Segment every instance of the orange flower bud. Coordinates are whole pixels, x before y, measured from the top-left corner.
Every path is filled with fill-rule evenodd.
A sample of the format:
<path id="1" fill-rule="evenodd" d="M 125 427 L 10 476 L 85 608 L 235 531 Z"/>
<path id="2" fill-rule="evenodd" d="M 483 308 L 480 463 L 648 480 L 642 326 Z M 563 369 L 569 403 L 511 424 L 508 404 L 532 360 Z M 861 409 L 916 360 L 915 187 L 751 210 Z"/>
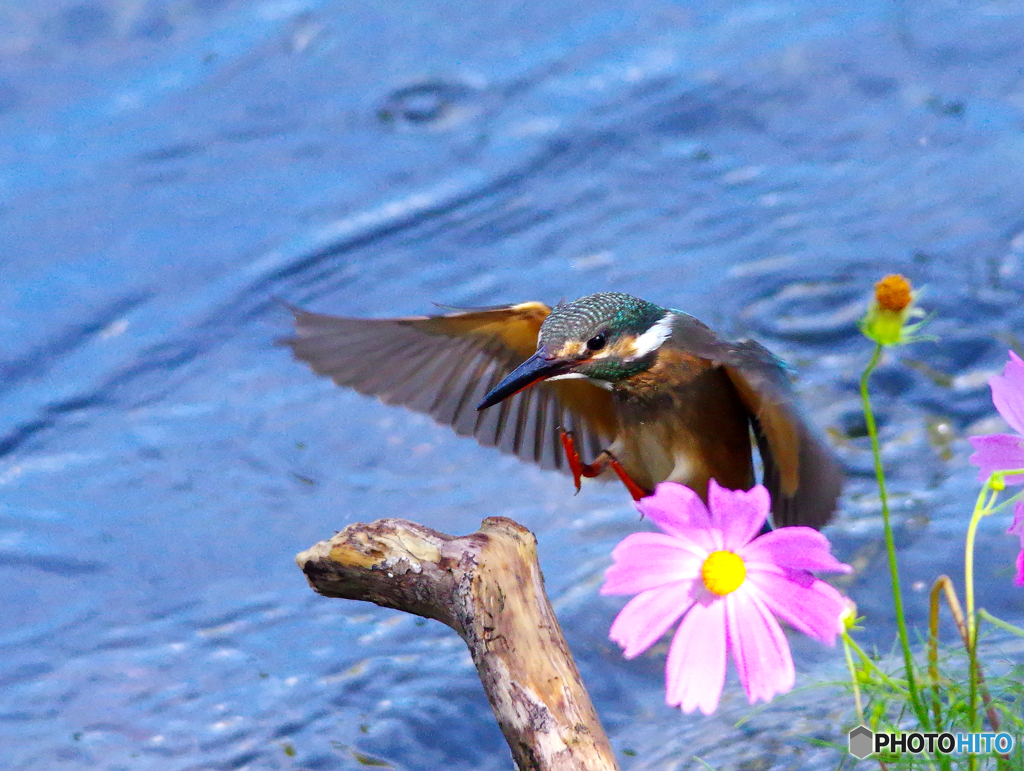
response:
<path id="1" fill-rule="evenodd" d="M 866 337 L 883 346 L 901 345 L 921 338 L 915 336 L 916 332 L 924 322 L 908 323 L 910 319 L 919 318 L 924 314 L 914 306 L 915 294 L 908 279 L 899 274 L 889 274 L 875 284 L 875 293 L 870 307 L 860 323 L 861 330 Z"/>
<path id="2" fill-rule="evenodd" d="M 899 274 L 889 274 L 875 284 L 875 296 L 879 307 L 884 310 L 899 313 L 909 306 L 913 299 L 911 285 L 905 277 Z"/>

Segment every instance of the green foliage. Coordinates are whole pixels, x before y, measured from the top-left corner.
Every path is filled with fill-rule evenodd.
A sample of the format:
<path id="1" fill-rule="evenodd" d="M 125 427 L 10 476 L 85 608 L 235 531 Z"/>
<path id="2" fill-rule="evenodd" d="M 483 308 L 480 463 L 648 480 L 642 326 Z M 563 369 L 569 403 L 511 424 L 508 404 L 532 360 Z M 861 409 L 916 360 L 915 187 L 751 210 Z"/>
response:
<path id="1" fill-rule="evenodd" d="M 931 594 L 931 625 L 928 638 L 913 646 L 908 637 L 901 596 L 897 557 L 890 523 L 884 473 L 868 387 L 870 376 L 885 347 L 910 342 L 911 334 L 895 334 L 881 341 L 871 336 L 876 346 L 860 382 L 867 430 L 871 440 L 886 537 L 897 621 L 899 657 L 878 657 L 862 651 L 848 629 L 843 636 L 850 676 L 848 687 L 854 699 L 858 721 L 876 732 L 937 733 L 1006 732 L 1016 739 L 1009 755 L 986 754 L 900 753 L 869 756 L 869 762 L 878 762 L 882 768 L 917 769 L 989 769 L 1024 771 L 1024 665 L 999 659 L 996 649 L 979 640 L 979 618 L 991 625 L 1024 637 L 1024 632 L 974 607 L 974 537 L 981 518 L 1000 511 L 1021 496 L 1007 496 L 1003 477 L 1012 472 L 994 472 L 982 489 L 968 524 L 964 580 L 965 603 L 963 611 L 952 581 L 944 575 L 937 578 Z M 939 605 L 945 599 L 961 641 L 952 645 L 938 643 Z M 841 768 L 854 758 L 845 754 Z"/>
<path id="2" fill-rule="evenodd" d="M 922 684 L 931 713 L 928 725 L 923 726 L 917 721 L 907 695 L 907 681 L 901 667 L 891 665 L 863 664 L 856 667 L 857 686 L 863 701 L 864 724 L 876 732 L 931 732 L 968 733 L 972 720 L 970 697 L 969 658 L 963 646 L 942 646 L 940 652 L 938 683 L 931 682 L 927 667 L 918 667 L 917 682 Z M 909 753 L 872 755 L 870 760 L 880 761 L 890 768 L 907 769 L 1024 769 L 1024 748 L 1021 744 L 1024 726 L 1021 710 L 1024 699 L 1024 666 L 1006 664 L 997 676 L 990 676 L 986 682 L 999 722 L 999 730 L 1017 738 L 1009 758 L 1004 759 L 993 753 L 980 755 L 929 753 L 914 755 Z M 978 730 L 993 732 L 986 718 Z M 937 695 L 939 710 L 933 710 L 932 695 Z M 999 662 L 989 662 L 989 669 L 996 669 Z M 885 657 L 892 663 L 896 659 Z"/>

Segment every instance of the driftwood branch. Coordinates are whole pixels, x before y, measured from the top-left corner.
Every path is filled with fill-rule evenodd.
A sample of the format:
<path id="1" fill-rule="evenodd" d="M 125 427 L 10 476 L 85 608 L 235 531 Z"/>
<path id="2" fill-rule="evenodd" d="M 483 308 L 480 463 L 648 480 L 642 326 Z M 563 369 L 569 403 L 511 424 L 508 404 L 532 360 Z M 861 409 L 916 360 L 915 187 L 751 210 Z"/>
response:
<path id="1" fill-rule="evenodd" d="M 297 561 L 315 591 L 325 596 L 363 600 L 440 621 L 455 630 L 467 644 L 496 717 L 520 771 L 606 771 L 619 768 L 545 593 L 533 533 L 508 518 L 485 518 L 478 532 L 458 538 L 400 519 L 384 519 L 371 524 L 355 524 L 297 556 Z"/>

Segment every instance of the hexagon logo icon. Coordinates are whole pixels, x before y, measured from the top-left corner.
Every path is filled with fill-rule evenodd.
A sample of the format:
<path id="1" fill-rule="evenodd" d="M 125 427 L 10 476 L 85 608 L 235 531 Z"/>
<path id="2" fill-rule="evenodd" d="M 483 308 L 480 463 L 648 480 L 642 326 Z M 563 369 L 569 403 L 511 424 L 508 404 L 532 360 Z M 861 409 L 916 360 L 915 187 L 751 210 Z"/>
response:
<path id="1" fill-rule="evenodd" d="M 849 753 L 862 760 L 872 753 L 873 749 L 873 732 L 868 728 L 862 725 L 860 725 L 849 732 Z"/>

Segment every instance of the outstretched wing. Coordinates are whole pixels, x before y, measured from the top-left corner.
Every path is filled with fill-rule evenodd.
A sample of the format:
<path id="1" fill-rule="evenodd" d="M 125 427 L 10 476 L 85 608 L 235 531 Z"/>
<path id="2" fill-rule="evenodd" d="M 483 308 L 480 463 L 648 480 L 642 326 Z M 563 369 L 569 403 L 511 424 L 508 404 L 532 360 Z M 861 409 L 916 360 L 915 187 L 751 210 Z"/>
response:
<path id="1" fill-rule="evenodd" d="M 841 466 L 831 450 L 799 412 L 796 395 L 783 366 L 768 350 L 753 340 L 734 343 L 722 364 L 750 413 L 764 469 L 764 483 L 773 498 L 773 518 L 776 526 L 803 525 L 819 528 L 827 524 L 835 510 L 843 486 L 844 476 Z"/>
<path id="2" fill-rule="evenodd" d="M 474 436 L 482 445 L 495 447 L 545 468 L 563 468 L 566 464 L 558 433 L 559 426 L 574 432 L 578 443 L 596 456 L 617 434 L 617 422 L 610 394 L 582 379 L 539 383 L 479 413 L 475 408 L 492 387 L 536 351 L 539 328 L 551 309 L 538 301 L 505 306 L 455 312 L 438 316 L 389 319 L 363 319 L 328 316 L 294 308 L 296 335 L 278 342 L 291 348 L 296 358 L 307 363 L 317 374 L 331 377 L 337 384 L 432 416 L 438 422 L 452 427 L 458 434 Z"/>
<path id="3" fill-rule="evenodd" d="M 797 397 L 783 364 L 767 349 L 756 341 L 748 340 L 735 343 L 724 341 L 697 320 L 684 316 L 682 323 L 687 349 L 720 365 L 728 375 L 750 416 L 764 470 L 764 483 L 772 496 L 772 514 L 776 526 L 803 525 L 820 528 L 830 520 L 842 491 L 844 476 L 841 466 L 831 450 L 800 412 Z"/>

